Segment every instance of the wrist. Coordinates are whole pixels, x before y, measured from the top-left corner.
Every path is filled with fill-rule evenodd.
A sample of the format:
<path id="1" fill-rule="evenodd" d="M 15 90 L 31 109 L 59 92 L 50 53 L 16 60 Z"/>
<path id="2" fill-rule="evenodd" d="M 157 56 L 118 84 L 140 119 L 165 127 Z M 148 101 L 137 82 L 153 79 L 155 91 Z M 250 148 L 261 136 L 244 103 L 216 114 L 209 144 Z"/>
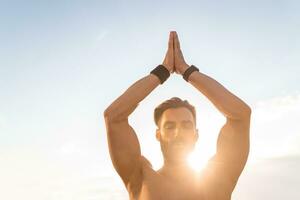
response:
<path id="1" fill-rule="evenodd" d="M 182 74 L 184 80 L 188 82 L 189 82 L 189 77 L 193 72 L 198 71 L 199 73 L 199 70 L 196 66 L 192 65 Z"/>
<path id="2" fill-rule="evenodd" d="M 151 71 L 150 74 L 152 74 L 158 77 L 160 81 L 161 85 L 162 84 L 168 79 L 170 75 L 170 71 L 163 65 L 159 65 Z"/>
<path id="3" fill-rule="evenodd" d="M 186 70 L 190 67 L 189 65 L 185 63 L 185 65 L 184 63 L 180 69 L 179 68 L 179 72 L 182 76 Z"/>
<path id="4" fill-rule="evenodd" d="M 160 64 L 162 65 L 168 70 L 171 75 L 172 72 L 172 66 L 171 68 L 168 64 L 162 63 L 164 64 Z"/>

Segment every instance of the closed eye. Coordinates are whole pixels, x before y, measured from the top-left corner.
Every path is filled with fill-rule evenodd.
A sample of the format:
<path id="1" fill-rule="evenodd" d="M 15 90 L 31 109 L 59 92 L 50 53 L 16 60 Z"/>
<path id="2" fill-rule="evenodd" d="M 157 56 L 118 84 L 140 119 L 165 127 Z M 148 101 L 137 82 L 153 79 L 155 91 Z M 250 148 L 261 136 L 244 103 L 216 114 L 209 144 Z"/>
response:
<path id="1" fill-rule="evenodd" d="M 184 128 L 189 128 L 187 129 L 193 128 L 193 123 L 190 121 L 186 121 L 182 122 Z"/>
<path id="2" fill-rule="evenodd" d="M 167 122 L 164 124 L 164 128 L 167 129 L 172 129 L 176 127 L 176 124 L 173 122 Z"/>

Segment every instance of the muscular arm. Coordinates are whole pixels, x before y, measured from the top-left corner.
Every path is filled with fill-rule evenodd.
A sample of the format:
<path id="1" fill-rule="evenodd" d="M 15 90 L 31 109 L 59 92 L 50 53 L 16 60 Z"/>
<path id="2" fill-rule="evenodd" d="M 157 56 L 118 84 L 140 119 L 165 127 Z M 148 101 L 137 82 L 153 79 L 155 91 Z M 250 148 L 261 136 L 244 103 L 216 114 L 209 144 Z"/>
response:
<path id="1" fill-rule="evenodd" d="M 222 128 L 218 137 L 217 146 L 217 151 L 208 164 L 209 164 L 209 168 L 213 168 L 212 177 L 214 180 L 223 181 L 227 181 L 229 189 L 233 190 L 234 187 L 243 169 L 248 157 L 249 151 L 249 134 L 251 110 L 249 106 L 219 83 L 212 78 L 200 72 L 194 71 L 189 77 L 188 81 L 211 101 L 214 105 L 226 118 L 226 123 Z M 184 59 L 180 47 L 180 43 L 176 32 L 174 39 L 174 60 L 176 72 L 177 73 L 183 74 L 188 67 Z"/>
<path id="2" fill-rule="evenodd" d="M 215 174 L 219 179 L 223 178 L 227 180 L 229 185 L 228 186 L 232 191 L 243 169 L 248 157 L 249 149 L 249 134 L 251 110 L 249 106 L 215 80 L 200 72 L 193 72 L 189 78 L 189 82 L 209 99 L 215 106 L 226 118 L 226 123 L 222 128 L 218 137 L 217 146 L 217 152 L 210 161 L 215 170 Z"/>
<path id="3" fill-rule="evenodd" d="M 160 84 L 159 79 L 154 75 L 150 74 L 136 82 L 131 86 L 119 97 L 106 109 L 104 113 L 107 132 L 108 144 L 111 158 L 114 166 L 116 170 L 120 176 L 127 187 L 132 181 L 137 182 L 141 179 L 141 172 L 140 174 L 141 166 L 141 153 L 139 143 L 137 137 L 133 128 L 129 125 L 128 120 L 129 115 L 134 111 L 138 104 L 140 102 L 153 90 Z"/>
<path id="4" fill-rule="evenodd" d="M 138 194 L 141 185 L 142 177 L 142 159 L 140 147 L 136 134 L 133 128 L 129 125 L 128 120 L 129 116 L 143 99 L 151 93 L 160 83 L 159 78 L 155 75 L 149 74 L 136 82 L 132 85 L 119 97 L 104 111 L 104 114 L 107 132 L 108 143 L 110 155 L 114 166 L 130 193 L 132 195 Z M 173 34 L 170 32 L 167 52 L 164 60 L 162 64 L 167 68 L 170 73 L 174 72 L 173 38 Z"/>

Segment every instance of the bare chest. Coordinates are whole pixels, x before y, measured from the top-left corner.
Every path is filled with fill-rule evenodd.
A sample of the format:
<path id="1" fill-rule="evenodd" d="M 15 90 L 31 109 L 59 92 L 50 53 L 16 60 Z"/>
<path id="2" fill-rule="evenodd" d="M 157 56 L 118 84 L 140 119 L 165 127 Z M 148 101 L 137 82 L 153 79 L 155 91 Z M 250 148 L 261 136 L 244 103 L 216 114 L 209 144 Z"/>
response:
<path id="1" fill-rule="evenodd" d="M 139 197 L 141 197 L 138 199 L 149 200 L 192 200 L 196 199 L 200 200 L 204 199 L 203 195 L 200 188 L 196 188 L 194 184 L 185 182 L 183 181 L 175 181 L 171 182 L 170 180 L 165 180 L 161 178 L 156 178 L 158 179 L 153 178 L 155 179 L 146 179 L 143 183 Z"/>
<path id="2" fill-rule="evenodd" d="M 208 180 L 208 181 L 197 179 L 196 178 L 190 179 L 185 179 L 173 181 L 160 176 L 155 174 L 148 174 L 144 179 L 140 192 L 137 199 L 140 200 L 230 200 L 231 192 L 227 191 L 223 186 L 222 182 L 212 181 Z"/>

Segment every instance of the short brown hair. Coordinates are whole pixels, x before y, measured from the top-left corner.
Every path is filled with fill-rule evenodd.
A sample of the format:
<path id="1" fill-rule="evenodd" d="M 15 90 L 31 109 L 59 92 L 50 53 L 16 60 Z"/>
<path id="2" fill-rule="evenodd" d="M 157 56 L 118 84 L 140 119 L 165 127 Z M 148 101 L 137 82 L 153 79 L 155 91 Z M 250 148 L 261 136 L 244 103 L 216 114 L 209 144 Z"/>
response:
<path id="1" fill-rule="evenodd" d="M 159 126 L 158 123 L 164 111 L 170 108 L 177 108 L 184 107 L 191 111 L 192 114 L 195 122 L 196 122 L 196 114 L 195 107 L 188 102 L 187 100 L 183 100 L 178 97 L 172 97 L 172 98 L 167 100 L 163 102 L 155 108 L 154 113 L 154 120 L 156 125 Z"/>

